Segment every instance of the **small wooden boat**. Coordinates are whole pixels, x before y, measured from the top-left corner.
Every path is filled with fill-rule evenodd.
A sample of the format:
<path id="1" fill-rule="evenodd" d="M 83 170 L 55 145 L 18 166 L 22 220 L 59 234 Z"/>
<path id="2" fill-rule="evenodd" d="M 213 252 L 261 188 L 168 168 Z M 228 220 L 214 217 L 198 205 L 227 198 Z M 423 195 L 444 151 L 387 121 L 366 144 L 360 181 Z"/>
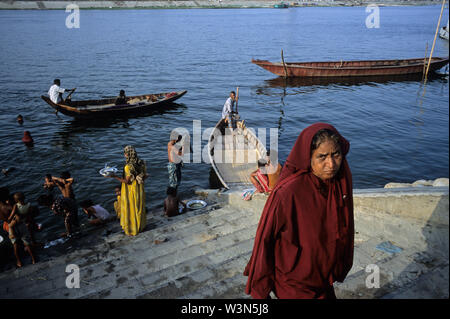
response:
<path id="1" fill-rule="evenodd" d="M 171 103 L 183 96 L 188 91 L 184 90 L 184 91 L 150 94 L 126 97 L 126 104 L 115 105 L 116 98 L 93 100 L 87 100 L 73 101 L 58 103 L 53 103 L 47 96 L 41 96 L 41 98 L 57 111 L 69 116 L 78 118 L 95 117 L 109 117 L 148 112 Z"/>
<path id="2" fill-rule="evenodd" d="M 218 178 L 224 187 L 228 189 L 240 186 L 251 186 L 250 174 L 258 168 L 257 164 L 258 160 L 266 157 L 266 148 L 260 141 L 252 130 L 246 127 L 244 120 L 240 120 L 237 115 L 234 129 L 228 128 L 225 122 L 221 119 L 216 125 L 209 138 L 208 147 L 209 160 Z"/>
<path id="3" fill-rule="evenodd" d="M 428 62 L 428 58 L 419 58 L 415 59 L 391 60 L 344 61 L 326 62 L 270 62 L 266 60 L 257 60 L 251 59 L 253 63 L 279 76 L 288 77 L 344 77 L 367 76 L 392 75 L 419 74 L 424 72 L 424 65 L 426 66 Z M 448 58 L 435 57 L 431 59 L 430 67 L 430 71 L 434 71 L 438 70 L 450 62 Z"/>

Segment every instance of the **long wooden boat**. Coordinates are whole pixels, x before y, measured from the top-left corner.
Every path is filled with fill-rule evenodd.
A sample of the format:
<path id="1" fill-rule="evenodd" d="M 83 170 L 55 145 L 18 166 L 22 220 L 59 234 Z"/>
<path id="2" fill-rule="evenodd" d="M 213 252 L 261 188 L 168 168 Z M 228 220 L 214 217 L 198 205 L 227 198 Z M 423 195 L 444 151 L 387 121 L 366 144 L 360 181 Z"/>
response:
<path id="1" fill-rule="evenodd" d="M 415 59 L 389 60 L 346 61 L 322 62 L 272 62 L 265 60 L 257 60 L 251 59 L 253 63 L 279 76 L 288 77 L 347 77 L 368 76 L 391 75 L 395 75 L 416 74 L 424 72 L 424 64 L 428 63 L 428 58 L 419 58 Z M 449 58 L 435 57 L 431 59 L 430 67 L 430 71 L 434 71 L 438 70 L 449 63 Z"/>
<path id="2" fill-rule="evenodd" d="M 209 160 L 218 178 L 224 187 L 228 189 L 243 186 L 251 186 L 250 174 L 258 168 L 257 163 L 260 158 L 265 158 L 266 154 L 266 148 L 260 141 L 252 130 L 246 127 L 244 120 L 236 120 L 236 126 L 233 130 L 227 127 L 227 126 L 222 118 L 216 125 L 209 138 L 208 147 Z"/>
<path id="3" fill-rule="evenodd" d="M 58 103 L 53 103 L 47 96 L 41 96 L 41 98 L 57 111 L 62 113 L 65 115 L 78 118 L 103 117 L 109 117 L 139 113 L 144 113 L 169 104 L 182 97 L 188 91 L 184 90 L 182 91 L 140 95 L 126 97 L 126 104 L 115 105 L 116 98 L 93 100 L 83 100 Z"/>

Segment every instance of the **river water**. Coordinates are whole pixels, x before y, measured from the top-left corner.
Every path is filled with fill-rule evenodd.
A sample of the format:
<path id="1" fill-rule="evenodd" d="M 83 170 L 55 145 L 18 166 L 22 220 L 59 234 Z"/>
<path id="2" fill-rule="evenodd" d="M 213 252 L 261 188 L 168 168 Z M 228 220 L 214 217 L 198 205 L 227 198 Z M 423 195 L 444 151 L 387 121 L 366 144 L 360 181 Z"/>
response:
<path id="1" fill-rule="evenodd" d="M 366 27 L 367 13 L 364 7 L 291 8 L 282 10 L 268 9 L 90 10 L 80 11 L 80 28 L 66 28 L 66 11 L 0 11 L 0 168 L 14 168 L 8 176 L 0 175 L 0 186 L 8 186 L 11 191 L 23 191 L 32 202 L 43 192 L 42 184 L 45 173 L 59 174 L 68 169 L 76 179 L 75 192 L 78 199 L 90 198 L 112 211 L 115 181 L 99 176 L 98 171 L 107 163 L 123 167 L 123 147 L 131 143 L 147 163 L 150 176 L 145 187 L 149 209 L 162 204 L 167 184 L 167 142 L 172 129 L 182 127 L 192 133 L 194 120 L 201 120 L 201 132 L 214 125 L 220 119 L 221 110 L 229 92 L 240 86 L 239 112 L 249 127 L 260 128 L 269 136 L 270 128 L 278 129 L 279 157 L 284 161 L 301 130 L 314 122 L 321 121 L 332 123 L 352 144 L 348 158 L 352 170 L 355 188 L 382 187 L 390 181 L 407 182 L 448 176 L 449 134 L 449 95 L 448 76 L 428 81 L 424 98 L 420 81 L 386 79 L 378 81 L 323 83 L 285 82 L 250 62 L 252 58 L 279 61 L 281 48 L 286 61 L 306 61 L 368 59 L 395 59 L 424 57 L 427 45 L 430 52 L 440 11 L 440 6 L 424 7 L 380 7 L 379 29 Z M 172 107 L 144 116 L 113 119 L 84 123 L 54 112 L 40 97 L 47 92 L 54 78 L 60 78 L 64 88 L 77 87 L 72 99 L 92 99 L 117 95 L 122 88 L 130 95 L 186 89 L 188 93 Z M 189 196 L 195 186 L 208 187 L 209 165 L 205 163 L 185 163 L 180 191 L 183 197 Z M 43 209 L 39 219 L 50 231 L 54 227 L 62 228 L 62 222 Z M 448 56 L 448 41 L 437 38 L 433 56 Z M 35 141 L 34 148 L 28 148 L 20 141 L 24 130 L 29 130 Z M 15 122 L 17 114 L 23 114 L 25 121 L 22 126 Z M 445 11 L 442 24 L 446 24 L 449 13 Z M 207 142 L 204 138 L 200 146 L 205 147 Z"/>

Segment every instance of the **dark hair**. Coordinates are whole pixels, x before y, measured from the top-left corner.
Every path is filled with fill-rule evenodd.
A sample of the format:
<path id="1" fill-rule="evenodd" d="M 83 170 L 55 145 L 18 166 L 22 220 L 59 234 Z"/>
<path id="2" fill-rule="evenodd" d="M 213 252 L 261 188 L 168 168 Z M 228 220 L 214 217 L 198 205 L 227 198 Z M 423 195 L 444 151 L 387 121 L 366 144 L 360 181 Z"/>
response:
<path id="1" fill-rule="evenodd" d="M 125 95 L 125 91 L 124 90 L 120 90 L 120 93 L 118 94 L 122 95 L 120 96 Z"/>
<path id="2" fill-rule="evenodd" d="M 52 175 L 50 174 L 46 174 L 45 177 L 51 180 L 52 179 Z"/>
<path id="3" fill-rule="evenodd" d="M 51 194 L 45 194 L 40 196 L 39 196 L 37 200 L 39 205 L 44 206 L 50 206 L 53 202 L 53 195 Z"/>
<path id="4" fill-rule="evenodd" d="M 94 205 L 93 201 L 89 199 L 85 200 L 83 200 L 80 204 L 80 206 L 84 209 L 90 207 Z"/>
<path id="5" fill-rule="evenodd" d="M 169 195 L 176 196 L 177 194 L 177 189 L 173 187 L 170 187 L 170 185 L 167 189 L 166 194 Z"/>
<path id="6" fill-rule="evenodd" d="M 60 79 L 55 79 L 53 83 L 59 85 L 60 85 Z"/>
<path id="7" fill-rule="evenodd" d="M 314 150 L 316 150 L 320 145 L 321 144 L 327 140 L 330 140 L 340 146 L 341 145 L 340 136 L 336 133 L 328 129 L 320 129 L 314 136 L 311 143 L 311 150 L 310 148 L 311 154 L 312 154 Z"/>
<path id="8" fill-rule="evenodd" d="M 0 187 L 0 202 L 6 202 L 10 197 L 10 193 L 8 187 Z"/>
<path id="9" fill-rule="evenodd" d="M 230 94 L 236 95 L 235 91 L 231 91 Z"/>
<path id="10" fill-rule="evenodd" d="M 23 193 L 21 192 L 16 192 L 14 195 L 14 197 L 15 201 L 17 197 L 17 201 L 24 201 L 25 199 L 25 197 Z"/>
<path id="11" fill-rule="evenodd" d="M 70 172 L 66 171 L 64 171 L 62 172 L 60 177 L 63 179 L 67 179 L 71 177 L 71 176 Z"/>

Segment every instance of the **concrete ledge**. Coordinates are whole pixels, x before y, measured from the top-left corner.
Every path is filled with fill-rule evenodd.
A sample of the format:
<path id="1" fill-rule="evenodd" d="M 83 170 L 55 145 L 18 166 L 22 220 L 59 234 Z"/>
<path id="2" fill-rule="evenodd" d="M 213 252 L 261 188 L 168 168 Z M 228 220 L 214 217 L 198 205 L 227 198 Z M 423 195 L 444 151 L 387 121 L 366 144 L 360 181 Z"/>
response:
<path id="1" fill-rule="evenodd" d="M 354 202 L 355 212 L 383 212 L 409 218 L 413 218 L 428 223 L 442 225 L 449 225 L 449 187 L 412 187 L 410 188 L 374 189 L 354 190 Z"/>
<path id="2" fill-rule="evenodd" d="M 422 222 L 440 225 L 449 225 L 449 187 L 410 187 L 408 188 L 391 188 L 354 189 L 354 206 L 356 218 L 358 214 L 367 213 L 375 214 L 378 213 L 385 213 L 392 214 L 407 218 L 413 218 Z M 197 190 L 196 194 L 213 199 L 238 208 L 250 211 L 256 214 L 261 214 L 268 196 L 263 194 L 255 194 L 250 201 L 244 201 L 241 196 L 243 190 L 230 191 L 230 190 L 223 192 L 219 190 Z"/>

